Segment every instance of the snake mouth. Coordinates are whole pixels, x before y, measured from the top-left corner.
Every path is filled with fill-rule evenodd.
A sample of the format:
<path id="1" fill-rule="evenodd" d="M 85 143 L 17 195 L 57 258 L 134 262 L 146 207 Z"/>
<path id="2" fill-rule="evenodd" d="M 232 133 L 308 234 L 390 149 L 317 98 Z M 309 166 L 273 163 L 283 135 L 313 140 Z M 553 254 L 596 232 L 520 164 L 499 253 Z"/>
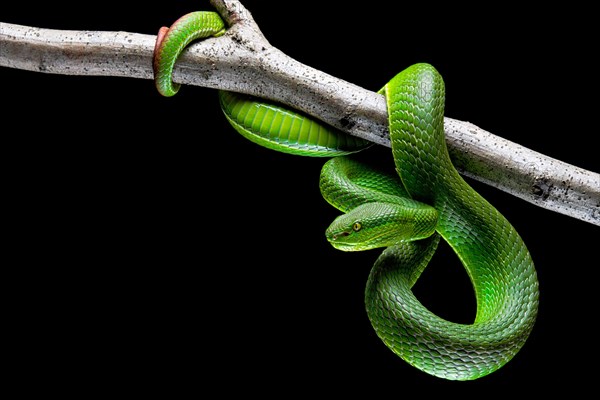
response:
<path id="1" fill-rule="evenodd" d="M 330 242 L 333 247 L 338 250 L 349 252 L 362 250 L 362 248 L 360 248 L 360 244 L 356 243 L 351 243 L 345 242 L 347 243 L 339 242 Z"/>
<path id="2" fill-rule="evenodd" d="M 346 251 L 353 251 L 357 250 L 356 247 L 359 243 L 343 240 L 349 236 L 350 236 L 350 232 L 346 231 L 342 231 L 334 233 L 329 233 L 326 235 L 328 240 L 333 247 L 339 250 Z"/>

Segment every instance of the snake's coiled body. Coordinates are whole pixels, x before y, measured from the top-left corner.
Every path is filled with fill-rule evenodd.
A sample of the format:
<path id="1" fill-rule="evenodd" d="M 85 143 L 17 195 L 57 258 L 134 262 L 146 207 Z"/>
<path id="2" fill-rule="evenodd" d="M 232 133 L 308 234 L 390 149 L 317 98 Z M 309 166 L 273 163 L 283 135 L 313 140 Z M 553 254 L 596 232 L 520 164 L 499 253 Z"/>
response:
<path id="1" fill-rule="evenodd" d="M 445 92 L 443 80 L 437 71 L 429 64 L 416 64 L 399 73 L 381 90 L 387 101 L 392 152 L 397 174 L 386 173 L 346 157 L 331 158 L 323 167 L 320 180 L 321 192 L 326 200 L 345 214 L 337 218 L 327 230 L 326 236 L 334 247 L 348 251 L 385 247 L 372 269 L 367 284 L 365 302 L 368 315 L 377 334 L 390 349 L 412 365 L 435 376 L 458 380 L 475 379 L 495 371 L 511 359 L 524 344 L 535 322 L 538 303 L 538 284 L 533 263 L 525 245 L 510 223 L 460 177 L 450 161 L 445 142 L 443 125 Z M 302 115 L 275 105 L 264 106 L 257 100 L 224 93 L 221 97 L 222 108 L 231 124 L 247 138 L 272 149 L 303 155 L 339 155 L 365 148 L 365 142 L 345 139 L 342 133 L 326 128 Z M 472 282 L 477 303 L 477 312 L 473 324 L 458 324 L 443 320 L 426 309 L 412 294 L 411 289 L 434 253 L 440 238 L 448 242 L 460 259 Z M 223 34 L 224 25 L 216 13 L 194 13 L 181 18 L 170 30 L 162 29 L 157 42 L 155 72 L 158 90 L 165 95 L 173 95 L 178 89 L 171 84 L 170 74 L 177 55 L 192 38 Z"/>
<path id="2" fill-rule="evenodd" d="M 392 150 L 397 171 L 412 198 L 432 205 L 438 212 L 437 232 L 454 250 L 462 262 L 473 284 L 477 305 L 476 321 L 471 325 L 454 324 L 437 317 L 422 306 L 410 291 L 411 281 L 411 265 L 398 262 L 397 252 L 407 252 L 412 243 L 400 244 L 398 248 L 390 248 L 385 251 L 375 265 L 369 279 L 366 300 L 370 318 L 379 335 L 390 348 L 410 363 L 432 374 L 453 379 L 472 379 L 488 374 L 501 366 L 513 357 L 525 342 L 535 322 L 538 302 L 538 284 L 533 263 L 525 245 L 515 230 L 504 217 L 461 178 L 451 163 L 445 144 L 443 118 L 445 94 L 443 80 L 434 68 L 426 64 L 417 64 L 403 71 L 387 84 L 384 89 L 388 105 Z"/>

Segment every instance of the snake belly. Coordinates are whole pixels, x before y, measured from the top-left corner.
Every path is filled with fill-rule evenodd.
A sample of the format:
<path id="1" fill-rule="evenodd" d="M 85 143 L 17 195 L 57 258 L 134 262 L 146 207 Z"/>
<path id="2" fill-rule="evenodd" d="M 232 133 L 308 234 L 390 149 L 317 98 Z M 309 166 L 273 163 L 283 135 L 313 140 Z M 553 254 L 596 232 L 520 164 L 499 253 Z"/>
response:
<path id="1" fill-rule="evenodd" d="M 368 279 L 365 295 L 367 314 L 377 334 L 390 349 L 410 364 L 434 376 L 455 380 L 476 379 L 497 370 L 512 358 L 524 344 L 534 325 L 538 303 L 538 285 L 534 266 L 525 244 L 507 220 L 461 178 L 450 161 L 445 142 L 443 125 L 445 94 L 443 79 L 430 64 L 416 64 L 399 73 L 380 92 L 386 96 L 392 152 L 396 173 L 390 174 L 342 155 L 358 151 L 368 146 L 367 142 L 355 139 L 321 124 L 298 112 L 254 98 L 220 91 L 221 107 L 231 125 L 246 138 L 270 149 L 306 156 L 337 156 L 326 162 L 321 173 L 320 188 L 324 199 L 344 213 L 327 229 L 327 239 L 336 247 L 346 251 L 382 247 L 386 248 L 374 264 Z M 425 308 L 410 290 L 435 252 L 440 238 L 448 242 L 461 261 L 472 283 L 477 304 L 477 312 L 473 324 L 456 324 L 438 317 Z M 182 17 L 169 28 L 161 28 L 156 44 L 154 66 L 156 86 L 161 94 L 172 97 L 179 88 L 171 79 L 174 64 L 181 51 L 194 39 L 223 35 L 225 26 L 219 15 L 213 12 L 195 12 Z"/>

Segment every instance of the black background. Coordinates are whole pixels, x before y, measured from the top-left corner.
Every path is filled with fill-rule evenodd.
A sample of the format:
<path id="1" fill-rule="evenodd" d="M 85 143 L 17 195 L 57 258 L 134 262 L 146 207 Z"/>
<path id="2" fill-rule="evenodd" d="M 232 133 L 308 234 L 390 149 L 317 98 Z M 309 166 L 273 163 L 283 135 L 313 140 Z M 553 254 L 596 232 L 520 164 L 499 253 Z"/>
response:
<path id="1" fill-rule="evenodd" d="M 596 279 L 599 228 L 537 207 L 479 183 L 468 180 L 514 224 L 528 246 L 537 267 L 541 294 L 538 321 L 524 348 L 502 369 L 475 382 L 455 383 L 433 378 L 409 366 L 385 347 L 376 336 L 364 311 L 363 294 L 370 267 L 380 251 L 346 254 L 332 249 L 322 234 L 338 213 L 321 199 L 317 180 L 323 161 L 284 155 L 261 148 L 240 137 L 223 119 L 213 90 L 185 86 L 175 98 L 160 98 L 149 80 L 103 77 L 60 76 L 1 68 L 4 174 L 5 216 L 11 219 L 9 248 L 18 256 L 4 262 L 8 287 L 4 329 L 12 339 L 5 344 L 18 353 L 13 370 L 33 381 L 65 390 L 77 382 L 93 392 L 126 382 L 130 390 L 164 387 L 263 393 L 338 393 L 365 389 L 399 394 L 415 385 L 463 390 L 497 384 L 555 385 L 583 388 L 595 378 L 594 360 L 598 359 L 597 335 L 590 324 L 597 319 Z M 288 3 L 245 0 L 246 4 L 271 44 L 301 62 L 375 91 L 397 72 L 416 62 L 430 62 L 443 74 L 447 87 L 446 116 L 472 122 L 495 134 L 571 164 L 599 172 L 597 118 L 597 100 L 588 96 L 598 91 L 590 9 L 546 8 L 530 12 L 506 5 L 477 9 L 438 9 L 427 3 L 391 6 L 382 2 L 352 3 L 341 1 Z M 187 1 L 156 6 L 145 1 L 53 2 L 0 5 L 0 21 L 56 29 L 124 31 L 152 34 L 186 12 L 211 8 L 207 1 Z M 441 248 L 414 290 L 423 303 L 445 318 L 468 323 L 476 308 L 467 276 L 448 248 Z"/>

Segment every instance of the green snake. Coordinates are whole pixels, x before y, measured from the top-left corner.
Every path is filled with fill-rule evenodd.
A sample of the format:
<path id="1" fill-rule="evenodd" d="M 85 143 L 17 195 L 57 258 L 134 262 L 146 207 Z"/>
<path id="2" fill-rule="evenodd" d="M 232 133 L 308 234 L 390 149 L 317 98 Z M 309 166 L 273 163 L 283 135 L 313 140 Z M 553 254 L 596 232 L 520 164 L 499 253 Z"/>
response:
<path id="1" fill-rule="evenodd" d="M 538 304 L 538 285 L 535 268 L 526 246 L 516 231 L 502 215 L 463 180 L 451 163 L 444 138 L 444 115 L 445 89 L 442 77 L 431 65 L 422 63 L 410 66 L 391 79 L 379 92 L 386 97 L 391 145 L 396 173 L 361 163 L 347 154 L 364 149 L 368 143 L 326 126 L 301 113 L 253 97 L 221 91 L 219 97 L 224 114 L 233 127 L 245 137 L 263 146 L 292 154 L 332 157 L 323 166 L 320 178 L 320 189 L 325 200 L 344 213 L 334 220 L 326 232 L 326 238 L 337 250 L 352 251 L 385 248 L 371 269 L 365 292 L 365 303 L 368 316 L 377 334 L 390 349 L 411 365 L 437 377 L 454 380 L 471 380 L 490 374 L 508 362 L 523 346 L 535 323 Z M 448 243 L 460 259 L 472 283 L 478 310 L 472 324 L 453 323 L 436 316 L 420 303 L 410 290 L 437 249 L 440 237 Z M 180 87 L 171 80 L 174 63 L 180 53 L 192 40 L 225 34 L 226 26 L 218 14 L 213 12 L 193 12 L 179 19 L 169 28 L 161 28 L 156 42 L 154 68 L 156 86 L 161 94 L 172 97 Z"/>

